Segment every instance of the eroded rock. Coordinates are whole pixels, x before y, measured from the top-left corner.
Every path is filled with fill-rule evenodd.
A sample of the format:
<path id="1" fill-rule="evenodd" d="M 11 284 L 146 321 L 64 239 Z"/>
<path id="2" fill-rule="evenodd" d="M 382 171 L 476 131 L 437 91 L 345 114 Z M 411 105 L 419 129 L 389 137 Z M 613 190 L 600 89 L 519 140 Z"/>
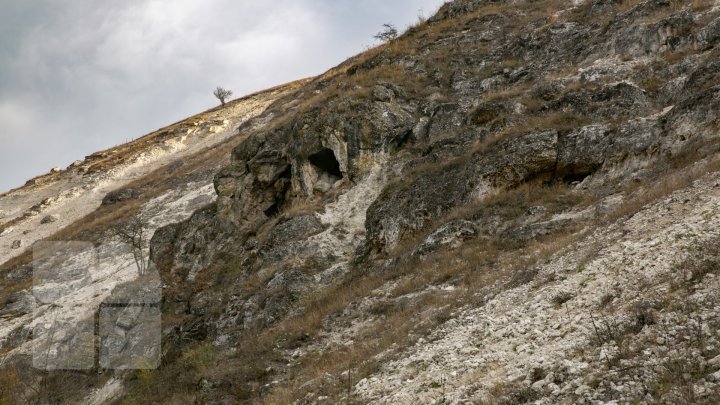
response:
<path id="1" fill-rule="evenodd" d="M 110 192 L 103 198 L 102 203 L 104 205 L 109 205 L 117 203 L 135 199 L 142 195 L 142 191 L 137 189 L 131 188 L 125 188 Z"/>

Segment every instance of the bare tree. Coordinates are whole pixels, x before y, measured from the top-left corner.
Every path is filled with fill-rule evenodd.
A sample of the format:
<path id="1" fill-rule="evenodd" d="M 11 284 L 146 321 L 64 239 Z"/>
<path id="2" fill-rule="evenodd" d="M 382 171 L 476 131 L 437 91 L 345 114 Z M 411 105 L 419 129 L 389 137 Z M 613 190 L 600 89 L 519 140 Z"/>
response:
<path id="1" fill-rule="evenodd" d="M 395 26 L 390 23 L 383 24 L 383 30 L 373 37 L 382 41 L 389 41 L 394 39 L 398 37 L 398 32 Z"/>
<path id="2" fill-rule="evenodd" d="M 126 221 L 116 225 L 111 228 L 110 232 L 131 248 L 136 266 L 140 276 L 144 275 L 148 266 L 148 258 L 146 252 L 148 247 L 147 232 L 147 222 L 141 214 L 136 214 Z"/>
<path id="3" fill-rule="evenodd" d="M 222 106 L 223 105 L 224 105 L 226 99 L 232 96 L 232 91 L 219 86 L 214 90 L 213 95 L 220 100 Z"/>

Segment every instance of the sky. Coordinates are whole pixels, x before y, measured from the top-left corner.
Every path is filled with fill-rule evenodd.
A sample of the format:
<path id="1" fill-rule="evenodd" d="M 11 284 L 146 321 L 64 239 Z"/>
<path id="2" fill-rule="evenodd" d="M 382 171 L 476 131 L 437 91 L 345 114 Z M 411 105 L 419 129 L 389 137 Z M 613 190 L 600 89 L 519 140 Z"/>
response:
<path id="1" fill-rule="evenodd" d="M 164 0 L 0 0 L 0 193 L 21 185 L 26 181 L 55 167 L 65 167 L 91 153 L 123 143 L 217 105 L 212 92 L 218 85 L 233 90 L 233 98 L 294 80 L 319 74 L 378 42 L 372 38 L 388 21 L 401 29 L 417 21 L 419 15 L 431 16 L 445 0 Z"/>

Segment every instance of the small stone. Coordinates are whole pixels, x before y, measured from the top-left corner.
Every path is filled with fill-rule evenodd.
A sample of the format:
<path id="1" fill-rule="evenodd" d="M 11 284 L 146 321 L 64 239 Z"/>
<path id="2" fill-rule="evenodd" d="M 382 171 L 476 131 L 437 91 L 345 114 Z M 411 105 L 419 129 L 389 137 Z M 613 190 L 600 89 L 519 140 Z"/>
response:
<path id="1" fill-rule="evenodd" d="M 244 246 L 244 248 L 246 251 L 250 251 L 255 249 L 257 248 L 259 244 L 259 240 L 255 238 L 249 238 L 246 242 Z"/>
<path id="2" fill-rule="evenodd" d="M 546 208 L 542 206 L 532 206 L 534 207 L 530 207 L 526 210 L 525 214 L 529 216 L 539 215 L 543 215 L 547 213 L 547 208 Z"/>
<path id="3" fill-rule="evenodd" d="M 326 173 L 322 173 L 318 180 L 314 186 L 314 190 L 323 193 L 325 193 L 330 190 L 334 187 L 339 178 L 330 174 Z"/>
<path id="4" fill-rule="evenodd" d="M 392 100 L 395 96 L 394 92 L 386 87 L 381 85 L 378 85 L 373 88 L 373 98 L 378 101 L 387 102 Z"/>
<path id="5" fill-rule="evenodd" d="M 532 384 L 532 388 L 536 390 L 540 390 L 545 386 L 546 382 L 545 380 L 539 380 Z"/>
<path id="6" fill-rule="evenodd" d="M 656 343 L 659 345 L 664 345 L 666 341 L 664 337 L 659 337 L 656 339 Z"/>
<path id="7" fill-rule="evenodd" d="M 40 222 L 42 224 L 46 224 L 55 222 L 59 219 L 58 216 L 54 215 L 48 215 L 44 217 L 43 217 Z"/>
<path id="8" fill-rule="evenodd" d="M 20 240 L 16 240 L 12 242 L 11 247 L 13 249 L 17 249 L 21 247 L 22 243 L 22 241 Z"/>

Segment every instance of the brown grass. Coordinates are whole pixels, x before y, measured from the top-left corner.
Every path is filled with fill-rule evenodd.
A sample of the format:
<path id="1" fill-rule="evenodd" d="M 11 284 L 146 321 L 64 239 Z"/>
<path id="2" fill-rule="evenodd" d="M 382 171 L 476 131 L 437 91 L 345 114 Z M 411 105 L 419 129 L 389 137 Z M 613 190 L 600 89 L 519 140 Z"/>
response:
<path id="1" fill-rule="evenodd" d="M 546 183 L 539 178 L 509 189 L 501 189 L 487 195 L 480 201 L 464 205 L 460 205 L 438 217 L 426 223 L 423 227 L 405 235 L 390 253 L 397 256 L 408 253 L 442 225 L 452 221 L 462 219 L 473 220 L 479 218 L 498 217 L 509 222 L 525 214 L 528 208 L 535 206 L 544 206 L 548 211 L 548 215 L 561 212 L 572 207 L 580 209 L 594 201 L 592 197 L 571 191 L 568 185 L 561 182 Z M 507 241 L 502 243 L 507 245 Z"/>
<path id="2" fill-rule="evenodd" d="M 551 130 L 563 131 L 581 127 L 590 124 L 591 120 L 587 117 L 576 114 L 564 112 L 552 112 L 547 114 L 525 117 L 521 121 L 508 125 L 503 129 L 494 133 L 478 142 L 472 148 L 473 153 L 485 153 L 494 145 L 501 141 L 511 138 L 531 133 L 536 131 Z"/>
<path id="3" fill-rule="evenodd" d="M 341 285 L 307 297 L 293 315 L 270 327 L 260 325 L 236 332 L 243 337 L 234 354 L 215 353 L 207 342 L 196 343 L 167 356 L 163 369 L 150 372 L 138 372 L 129 382 L 129 403 L 155 400 L 180 403 L 192 400 L 199 380 L 206 378 L 228 384 L 239 399 L 272 403 L 292 403 L 311 391 L 328 395 L 337 403 L 341 400 L 358 380 L 378 369 L 385 360 L 444 322 L 453 311 L 469 303 L 480 304 L 485 289 L 506 287 L 515 276 L 585 235 L 578 233 L 559 233 L 517 246 L 496 239 L 472 241 L 457 249 L 439 252 L 423 259 L 402 257 L 439 225 L 450 220 L 488 214 L 497 214 L 507 218 L 519 215 L 530 205 L 543 205 L 557 213 L 571 206 L 581 206 L 584 196 L 571 193 L 566 186 L 531 183 L 512 190 L 504 190 L 474 206 L 458 208 L 410 236 L 391 253 L 402 260 L 384 272 L 375 273 L 357 271 Z M 375 48 L 328 72 L 324 77 L 333 83 L 305 100 L 274 125 L 288 125 L 298 112 L 307 111 L 337 98 L 348 97 L 366 99 L 379 79 L 406 86 L 412 97 L 425 94 L 431 83 L 391 60 L 407 55 L 420 55 L 418 39 L 449 39 L 459 22 L 448 20 L 432 24 L 422 23 L 410 29 L 407 36 Z M 319 341 L 333 317 L 341 317 L 344 310 L 370 296 L 379 296 L 366 327 L 350 346 L 331 347 L 323 352 L 311 352 L 290 365 L 286 364 L 287 351 Z M 552 22 L 555 11 L 568 3 L 564 1 L 540 1 L 506 5 L 488 4 L 463 17 L 463 25 L 485 16 L 501 13 L 513 17 L 509 24 L 518 27 L 531 21 Z M 588 118 L 562 113 L 534 116 L 507 128 L 477 146 L 481 152 L 501 139 L 540 129 L 564 130 L 587 124 Z M 687 179 L 679 175 L 644 188 L 609 216 L 609 221 L 625 216 L 689 183 Z M 63 236 L 100 229 L 102 224 L 118 220 L 137 209 L 135 202 L 111 212 L 99 210 L 76 228 L 65 229 Z M 521 84 L 489 94 L 486 102 L 522 97 L 530 88 L 531 84 Z M 383 53 L 387 55 L 389 63 L 348 75 L 351 68 Z M 267 273 L 248 276 L 244 281 L 243 290 L 253 292 L 267 283 Z M 523 61 L 510 58 L 491 65 L 486 73 L 519 66 Z M 159 172 L 142 187 L 161 186 L 170 175 Z M 427 287 L 451 284 L 457 288 L 451 293 L 427 292 Z M 285 216 L 314 211 L 316 206 L 291 206 Z M 274 380 L 278 375 L 291 376 L 280 385 L 261 389 L 261 384 Z M 408 306 L 398 304 L 398 298 L 413 293 L 422 293 Z M 445 64 L 457 51 L 449 46 L 445 53 L 438 54 Z M 640 1 L 625 1 L 618 10 L 628 10 Z M 353 111 L 349 105 L 336 106 L 343 114 Z M 442 84 L 448 86 L 451 70 L 446 70 Z M 718 170 L 720 166 L 708 165 L 702 170 Z M 341 81 L 348 83 L 341 90 L 335 85 Z M 527 105 L 531 111 L 539 111 L 538 105 Z M 322 382 L 327 374 L 337 379 Z M 376 357 L 392 348 L 385 358 Z M 221 278 L 211 288 L 220 288 Z M 230 271 L 242 271 L 237 264 Z M 167 318 L 170 324 L 181 321 Z"/>
<path id="4" fill-rule="evenodd" d="M 567 246 L 577 235 L 558 234 L 537 242 L 532 242 L 526 247 L 527 255 L 522 255 L 486 247 L 485 242 L 470 244 L 458 250 L 441 252 L 427 260 L 411 260 L 392 269 L 390 275 L 385 275 L 362 282 L 362 286 L 349 294 L 329 295 L 330 302 L 313 309 L 310 321 L 299 319 L 294 327 L 304 329 L 321 326 L 321 320 L 340 310 L 350 303 L 372 294 L 374 290 L 394 278 L 401 277 L 389 296 L 396 297 L 413 292 L 423 291 L 429 286 L 451 281 L 457 288 L 451 293 L 424 293 L 409 307 L 398 305 L 384 305 L 381 317 L 370 324 L 361 335 L 354 338 L 356 343 L 349 346 L 332 347 L 305 360 L 293 373 L 294 378 L 291 382 L 272 391 L 266 400 L 271 403 L 303 398 L 308 391 L 321 392 L 336 401 L 347 400 L 346 388 L 378 369 L 387 358 L 377 358 L 378 354 L 385 352 L 392 347 L 407 347 L 449 318 L 453 311 L 471 302 L 477 305 L 482 303 L 484 295 L 478 293 L 500 282 L 505 285 L 510 282 L 513 274 Z M 339 376 L 350 368 L 350 382 L 339 386 L 329 385 L 302 387 L 304 383 L 325 375 Z"/>
<path id="5" fill-rule="evenodd" d="M 560 234 L 526 245 L 526 255 L 518 255 L 503 245 L 485 241 L 477 241 L 456 251 L 439 252 L 425 260 L 414 258 L 403 261 L 382 273 L 365 273 L 359 270 L 343 284 L 306 297 L 299 305 L 302 310 L 273 326 L 266 329 L 259 325 L 238 333 L 244 336 L 233 355 L 220 354 L 205 366 L 188 369 L 170 357 L 165 362 L 166 366 L 151 378 L 162 387 L 162 381 L 181 381 L 205 378 L 231 384 L 230 391 L 240 400 L 252 401 L 262 395 L 262 401 L 268 403 L 288 403 L 303 397 L 309 391 L 328 395 L 335 400 L 340 400 L 357 381 L 378 369 L 383 359 L 374 357 L 392 347 L 406 347 L 447 319 L 453 310 L 472 300 L 483 300 L 476 292 L 502 281 L 510 282 L 514 273 L 568 245 L 576 236 Z M 395 283 L 387 298 L 381 298 L 373 311 L 376 316 L 350 346 L 333 346 L 322 352 L 309 352 L 287 370 L 284 361 L 286 353 L 317 339 L 325 329 L 328 320 L 341 315 L 348 306 L 374 294 L 390 282 Z M 408 306 L 394 304 L 394 298 L 411 292 L 422 291 L 429 286 L 450 282 L 457 287 L 452 293 L 423 293 Z M 163 398 L 167 393 L 165 389 L 148 392 L 140 375 L 129 383 L 132 398 Z M 257 385 L 274 378 L 277 373 L 294 376 L 289 382 L 272 387 L 269 393 L 262 394 Z M 176 386 L 174 394 L 183 397 L 193 392 L 193 385 L 179 391 Z M 323 382 L 327 375 L 338 376 L 349 370 L 339 381 Z M 183 350 L 179 358 L 195 357 Z M 193 345 L 190 353 L 203 349 Z M 315 384 L 302 386 L 309 380 L 316 380 Z M 255 285 L 250 285 L 251 290 L 262 284 L 262 279 Z"/>
<path id="6" fill-rule="evenodd" d="M 344 400 L 347 393 L 342 387 L 351 387 L 357 381 L 379 367 L 378 363 L 387 359 L 378 360 L 375 356 L 393 346 L 406 347 L 440 323 L 456 308 L 476 296 L 477 292 L 502 280 L 507 280 L 536 261 L 549 256 L 585 235 L 587 230 L 581 234 L 553 235 L 540 241 L 531 243 L 522 250 L 531 253 L 523 257 L 513 254 L 517 248 L 505 251 L 506 246 L 496 245 L 489 241 L 469 243 L 458 249 L 440 252 L 421 262 L 410 260 L 399 265 L 381 277 L 365 281 L 361 287 L 348 293 L 327 295 L 331 299 L 316 307 L 311 307 L 313 315 L 308 318 L 296 320 L 294 326 L 305 330 L 322 327 L 322 320 L 362 297 L 369 296 L 384 283 L 397 279 L 384 302 L 377 305 L 373 312 L 380 315 L 380 319 L 370 325 L 368 335 L 359 336 L 351 347 L 333 348 L 328 352 L 314 356 L 294 370 L 295 381 L 273 390 L 268 398 L 272 400 L 286 400 L 302 398 L 306 392 L 321 392 L 336 400 Z M 693 167 L 659 182 L 653 181 L 653 186 L 644 190 L 637 199 L 630 200 L 608 217 L 611 221 L 638 210 L 641 207 L 687 185 L 709 171 L 720 170 L 720 161 L 716 160 Z M 452 294 L 427 294 L 427 298 L 414 304 L 411 311 L 404 307 L 391 304 L 393 298 L 422 291 L 429 286 L 448 283 L 457 287 Z M 339 387 L 320 383 L 301 390 L 303 383 L 327 374 L 338 375 L 350 369 L 347 385 Z M 652 314 L 639 308 L 634 310 L 643 325 L 652 321 Z M 432 308 L 440 308 L 438 314 L 446 314 L 433 321 L 420 314 L 428 314 Z M 716 265 L 714 261 L 710 266 L 698 266 L 699 272 L 715 271 Z M 677 165 L 688 164 L 700 157 L 685 157 L 687 161 Z M 466 213 L 456 212 L 456 216 L 463 217 Z M 499 200 L 504 201 L 507 196 L 498 196 Z M 557 302 L 567 300 L 564 296 L 559 298 Z"/>
<path id="7" fill-rule="evenodd" d="M 613 221 L 626 216 L 634 214 L 649 204 L 667 196 L 678 190 L 688 187 L 696 180 L 708 173 L 720 170 L 720 159 L 713 159 L 674 173 L 667 173 L 657 181 L 640 184 L 632 184 L 625 189 L 625 194 L 633 197 L 626 200 L 618 207 L 614 210 L 608 213 L 606 220 Z"/>

